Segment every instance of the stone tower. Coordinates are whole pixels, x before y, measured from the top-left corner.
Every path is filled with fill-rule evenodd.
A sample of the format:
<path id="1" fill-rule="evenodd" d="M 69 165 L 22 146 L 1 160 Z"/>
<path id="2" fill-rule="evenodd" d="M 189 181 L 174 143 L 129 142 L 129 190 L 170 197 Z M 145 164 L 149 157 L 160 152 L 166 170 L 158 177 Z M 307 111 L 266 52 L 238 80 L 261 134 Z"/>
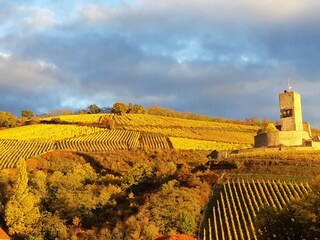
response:
<path id="1" fill-rule="evenodd" d="M 284 91 L 284 93 L 279 94 L 280 119 L 281 125 L 281 130 L 284 131 L 303 131 L 302 113 L 301 106 L 300 94 L 296 92 L 290 92 Z"/>

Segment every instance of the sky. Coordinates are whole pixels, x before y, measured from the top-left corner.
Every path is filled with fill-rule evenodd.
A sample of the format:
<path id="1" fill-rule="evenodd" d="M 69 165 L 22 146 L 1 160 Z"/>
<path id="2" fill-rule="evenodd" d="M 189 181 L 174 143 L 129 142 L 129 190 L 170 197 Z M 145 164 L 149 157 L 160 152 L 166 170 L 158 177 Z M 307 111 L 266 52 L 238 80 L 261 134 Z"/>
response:
<path id="1" fill-rule="evenodd" d="M 81 109 L 93 104 L 103 107 L 112 106 L 114 102 L 136 103 L 147 107 L 157 105 L 183 112 L 191 112 L 230 119 L 245 119 L 251 117 L 267 118 L 274 120 L 279 120 L 278 93 L 285 91 L 289 78 L 294 90 L 301 94 L 304 121 L 309 121 L 313 127 L 320 127 L 320 107 L 318 98 L 320 91 L 320 1 L 308 0 L 293 0 L 289 1 L 267 0 L 263 1 L 255 0 L 130 0 L 38 0 L 0 0 L 0 111 L 9 111 L 19 116 L 22 109 L 29 109 L 37 113 L 44 113 L 50 110 L 64 108 Z"/>

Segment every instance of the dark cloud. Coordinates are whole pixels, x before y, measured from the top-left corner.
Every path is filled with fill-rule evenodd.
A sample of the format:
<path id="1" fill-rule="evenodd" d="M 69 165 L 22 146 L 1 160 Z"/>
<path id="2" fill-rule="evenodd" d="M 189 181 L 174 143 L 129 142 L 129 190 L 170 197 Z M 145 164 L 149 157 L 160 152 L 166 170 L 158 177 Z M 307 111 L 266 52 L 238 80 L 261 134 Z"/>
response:
<path id="1" fill-rule="evenodd" d="M 315 114 L 319 108 L 315 101 L 320 85 L 318 79 L 320 74 L 318 66 L 320 45 L 319 17 L 315 14 L 320 5 L 308 1 L 304 3 L 294 0 L 289 5 L 270 0 L 262 5 L 250 0 L 244 0 L 237 3 L 233 1 L 166 1 L 140 0 L 109 5 L 81 5 L 71 10 L 71 17 L 63 17 L 50 5 L 51 18 L 46 20 L 47 25 L 38 24 L 46 11 L 43 5 L 36 10 L 28 8 L 23 10 L 36 12 L 35 17 L 28 15 L 29 24 L 24 25 L 26 35 L 3 30 L 0 38 L 2 57 L 0 57 L 0 82 L 2 97 L 1 109 L 16 111 L 25 108 L 41 111 L 62 107 L 81 108 L 95 102 L 101 106 L 109 106 L 117 101 L 131 102 L 150 106 L 154 104 L 172 108 L 179 111 L 189 111 L 221 117 L 242 119 L 254 116 L 278 120 L 277 94 L 284 90 L 288 77 L 293 82 L 294 88 L 302 94 L 305 118 L 317 126 L 320 120 Z M 17 28 L 21 27 L 22 18 L 16 17 Z M 6 59 L 6 52 L 12 56 Z M 6 17 L 0 14 L 0 20 Z"/>

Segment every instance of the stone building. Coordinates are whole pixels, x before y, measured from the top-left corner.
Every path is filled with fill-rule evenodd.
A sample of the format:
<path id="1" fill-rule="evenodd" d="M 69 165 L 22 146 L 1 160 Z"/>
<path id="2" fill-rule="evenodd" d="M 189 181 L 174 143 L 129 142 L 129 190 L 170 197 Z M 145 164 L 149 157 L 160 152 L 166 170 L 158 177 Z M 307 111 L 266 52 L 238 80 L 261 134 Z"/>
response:
<path id="1" fill-rule="evenodd" d="M 314 146 L 318 144 L 311 141 L 311 136 L 310 125 L 307 123 L 303 123 L 302 116 L 301 103 L 300 94 L 296 92 L 285 91 L 279 95 L 280 121 L 280 126 L 277 126 L 277 131 L 266 132 L 255 135 L 255 147 L 268 147 L 291 146 Z"/>

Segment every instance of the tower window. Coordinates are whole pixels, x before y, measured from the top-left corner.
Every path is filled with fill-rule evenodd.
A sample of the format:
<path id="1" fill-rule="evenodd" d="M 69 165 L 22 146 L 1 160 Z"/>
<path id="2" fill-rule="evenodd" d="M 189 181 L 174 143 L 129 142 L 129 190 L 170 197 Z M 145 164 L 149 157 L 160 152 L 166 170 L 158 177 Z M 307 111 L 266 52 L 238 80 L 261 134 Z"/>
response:
<path id="1" fill-rule="evenodd" d="M 282 118 L 291 117 L 293 116 L 293 109 L 281 109 L 280 113 L 280 117 Z"/>

